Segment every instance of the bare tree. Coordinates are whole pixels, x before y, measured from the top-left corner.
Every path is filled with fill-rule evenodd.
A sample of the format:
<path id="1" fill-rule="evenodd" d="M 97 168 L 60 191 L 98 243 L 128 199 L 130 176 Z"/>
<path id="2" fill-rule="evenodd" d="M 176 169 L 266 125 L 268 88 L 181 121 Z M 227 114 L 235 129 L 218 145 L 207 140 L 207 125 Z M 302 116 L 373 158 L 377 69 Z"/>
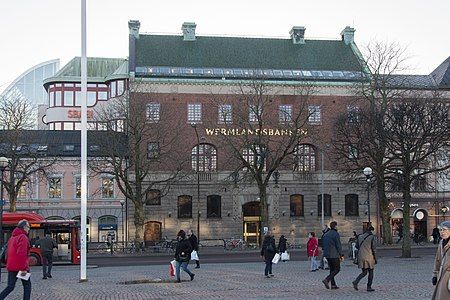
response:
<path id="1" fill-rule="evenodd" d="M 392 158 L 386 155 L 388 141 L 390 137 L 387 131 L 387 114 L 390 106 L 399 99 L 403 99 L 408 92 L 407 84 L 397 74 L 404 72 L 407 68 L 407 58 L 404 48 L 395 43 L 384 43 L 374 42 L 366 46 L 364 53 L 363 72 L 368 76 L 350 88 L 354 96 L 353 110 L 344 115 L 338 116 L 336 120 L 336 132 L 333 143 L 334 147 L 333 151 L 341 171 L 352 181 L 361 179 L 363 168 L 369 166 L 373 169 L 380 213 L 381 213 L 383 243 L 392 244 L 389 203 L 386 193 L 386 184 L 396 179 L 387 172 L 392 162 Z"/>
<path id="2" fill-rule="evenodd" d="M 261 215 L 261 229 L 269 226 L 268 197 L 267 192 L 268 186 L 274 172 L 280 169 L 287 168 L 294 169 L 295 161 L 292 156 L 299 151 L 298 145 L 305 139 L 307 134 L 308 108 L 307 104 L 309 99 L 314 93 L 314 88 L 306 83 L 298 88 L 292 88 L 293 92 L 291 97 L 296 100 L 290 102 L 291 106 L 286 106 L 284 110 L 279 110 L 280 98 L 277 94 L 275 87 L 269 85 L 264 79 L 241 82 L 234 96 L 234 102 L 229 99 L 223 99 L 217 95 L 212 96 L 219 113 L 219 122 L 222 128 L 211 132 L 212 137 L 220 140 L 229 159 L 227 166 L 234 169 L 234 174 L 239 174 L 240 182 L 250 181 L 258 186 Z M 229 107 L 225 103 L 233 103 L 232 116 Z"/>
<path id="3" fill-rule="evenodd" d="M 7 169 L 7 176 L 4 176 L 3 181 L 4 186 L 8 194 L 10 205 L 9 211 L 13 212 L 16 211 L 16 203 L 19 192 L 24 185 L 31 184 L 32 175 L 41 175 L 46 173 L 52 165 L 56 162 L 56 158 L 46 157 L 47 151 L 46 145 L 30 144 L 30 142 L 37 132 L 29 131 L 35 127 L 36 108 L 18 92 L 14 90 L 0 99 L 0 125 L 3 129 L 0 133 L 2 142 L 0 151 L 2 155 L 9 159 L 9 163 Z"/>
<path id="4" fill-rule="evenodd" d="M 448 118 L 449 114 L 448 99 L 444 99 L 436 92 L 421 93 L 417 92 L 406 98 L 400 99 L 390 107 L 387 116 L 387 131 L 389 138 L 386 145 L 388 156 L 392 158 L 392 165 L 388 171 L 397 178 L 397 184 L 403 193 L 403 234 L 402 257 L 411 258 L 410 219 L 411 192 L 414 186 L 420 190 L 426 190 L 425 186 L 417 186 L 414 182 L 420 182 L 426 174 L 435 173 L 450 168 L 450 164 L 442 159 L 440 164 L 435 164 L 435 157 L 444 150 L 448 152 L 450 144 L 450 134 Z"/>
<path id="5" fill-rule="evenodd" d="M 108 105 L 97 109 L 95 113 L 97 122 L 103 123 L 108 133 L 103 141 L 95 141 L 101 148 L 103 157 L 91 162 L 91 169 L 97 173 L 109 174 L 114 176 L 120 190 L 126 198 L 130 199 L 134 206 L 134 224 L 136 228 L 135 237 L 136 241 L 142 241 L 145 218 L 145 205 L 147 196 L 153 189 L 158 189 L 162 195 L 166 193 L 171 183 L 179 176 L 186 159 L 181 156 L 179 144 L 179 118 L 169 109 L 164 106 L 146 106 L 151 102 L 159 103 L 162 99 L 155 94 L 141 91 L 142 86 L 138 81 L 134 81 L 124 96 L 108 101 Z M 159 171 L 162 170 L 172 170 L 170 174 Z"/>

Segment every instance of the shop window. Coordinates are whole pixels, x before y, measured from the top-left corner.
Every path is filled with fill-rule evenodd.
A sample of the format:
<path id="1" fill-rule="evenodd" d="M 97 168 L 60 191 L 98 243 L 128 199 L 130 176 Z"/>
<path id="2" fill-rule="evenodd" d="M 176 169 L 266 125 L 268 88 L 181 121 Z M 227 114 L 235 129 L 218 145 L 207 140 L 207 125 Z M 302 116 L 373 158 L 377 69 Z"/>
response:
<path id="1" fill-rule="evenodd" d="M 221 196 L 219 195 L 210 195 L 208 196 L 207 197 L 207 218 L 220 218 L 221 216 Z"/>

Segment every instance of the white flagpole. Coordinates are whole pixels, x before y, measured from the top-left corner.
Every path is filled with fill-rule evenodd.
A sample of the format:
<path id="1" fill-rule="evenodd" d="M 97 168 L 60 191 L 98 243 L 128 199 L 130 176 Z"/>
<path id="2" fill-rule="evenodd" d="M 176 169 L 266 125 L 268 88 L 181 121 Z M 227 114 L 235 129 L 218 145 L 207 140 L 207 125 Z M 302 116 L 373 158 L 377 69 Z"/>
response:
<path id="1" fill-rule="evenodd" d="M 86 266 L 86 252 L 87 223 L 86 225 L 87 217 L 87 76 L 86 31 L 86 0 L 81 0 L 81 233 L 80 240 L 81 244 L 80 273 L 80 282 L 87 281 Z"/>

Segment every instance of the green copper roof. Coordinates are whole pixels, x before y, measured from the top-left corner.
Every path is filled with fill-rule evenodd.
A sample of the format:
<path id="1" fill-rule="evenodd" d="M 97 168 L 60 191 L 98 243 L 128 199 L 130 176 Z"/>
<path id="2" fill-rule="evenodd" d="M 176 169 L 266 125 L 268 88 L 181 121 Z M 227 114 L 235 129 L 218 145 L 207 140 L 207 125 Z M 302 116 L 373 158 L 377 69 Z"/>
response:
<path id="1" fill-rule="evenodd" d="M 117 77 L 126 78 L 128 71 L 123 67 L 127 65 L 127 59 L 117 58 L 101 58 L 87 57 L 87 72 L 88 82 L 103 82 L 107 81 L 108 77 Z M 75 57 L 58 72 L 52 77 L 45 80 L 44 85 L 53 82 L 80 82 L 81 72 L 81 57 Z"/>
<path id="2" fill-rule="evenodd" d="M 183 36 L 151 35 L 140 35 L 136 42 L 136 66 L 166 66 L 208 68 L 252 68 L 317 70 L 344 71 L 361 71 L 362 69 L 357 56 L 350 46 L 339 40 L 306 40 L 304 44 L 293 44 L 291 39 L 222 37 L 197 36 L 195 41 L 183 41 Z"/>

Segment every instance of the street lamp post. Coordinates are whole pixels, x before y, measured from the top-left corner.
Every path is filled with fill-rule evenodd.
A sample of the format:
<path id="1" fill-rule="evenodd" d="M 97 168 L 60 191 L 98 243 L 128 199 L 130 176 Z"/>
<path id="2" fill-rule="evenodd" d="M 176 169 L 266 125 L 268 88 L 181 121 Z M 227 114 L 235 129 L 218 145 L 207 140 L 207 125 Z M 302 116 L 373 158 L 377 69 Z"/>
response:
<path id="1" fill-rule="evenodd" d="M 0 157 L 0 248 L 3 247 L 3 207 L 4 203 L 3 184 L 3 175 L 5 170 L 8 165 L 9 161 L 6 157 Z M 1 267 L 0 269 L 0 281 L 1 279 Z"/>
<path id="2" fill-rule="evenodd" d="M 121 208 L 121 209 L 122 227 L 121 225 L 122 229 L 122 243 L 123 253 L 125 249 L 124 229 L 124 214 L 123 209 L 125 202 L 125 200 L 123 199 L 120 200 Z"/>
<path id="3" fill-rule="evenodd" d="M 363 172 L 366 177 L 367 185 L 367 203 L 368 221 L 368 226 L 372 225 L 371 224 L 370 205 L 370 180 L 372 173 L 372 169 L 369 167 L 365 167 L 367 168 L 364 168 Z"/>
<path id="4" fill-rule="evenodd" d="M 193 123 L 195 124 L 191 124 L 191 125 L 194 129 L 196 136 L 197 141 L 196 162 L 197 183 L 197 233 L 198 243 L 200 243 L 200 180 L 199 169 L 199 165 L 200 159 L 199 161 L 200 149 L 200 141 L 197 129 L 197 124 Z"/>
<path id="5" fill-rule="evenodd" d="M 321 221 L 322 231 L 324 228 L 324 188 L 324 152 L 322 148 L 321 151 Z"/>

